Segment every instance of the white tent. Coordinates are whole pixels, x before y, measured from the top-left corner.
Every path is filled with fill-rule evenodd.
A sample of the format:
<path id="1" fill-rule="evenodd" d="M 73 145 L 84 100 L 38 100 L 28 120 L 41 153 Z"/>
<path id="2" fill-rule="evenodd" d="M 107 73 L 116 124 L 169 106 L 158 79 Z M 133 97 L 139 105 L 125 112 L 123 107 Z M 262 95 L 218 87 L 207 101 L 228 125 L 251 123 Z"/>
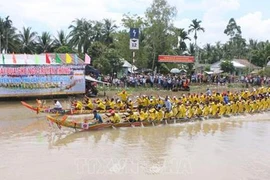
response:
<path id="1" fill-rule="evenodd" d="M 267 66 L 270 66 L 270 60 L 267 64 Z"/>
<path id="2" fill-rule="evenodd" d="M 122 66 L 123 68 L 127 68 L 127 69 L 130 73 L 134 73 L 134 70 L 135 72 L 138 68 L 135 66 L 129 63 L 128 61 L 124 60 L 123 59 L 124 64 Z"/>
<path id="3" fill-rule="evenodd" d="M 111 84 L 107 82 L 100 81 L 90 76 L 86 75 L 85 78 L 85 79 L 89 81 L 96 82 L 104 84 Z"/>

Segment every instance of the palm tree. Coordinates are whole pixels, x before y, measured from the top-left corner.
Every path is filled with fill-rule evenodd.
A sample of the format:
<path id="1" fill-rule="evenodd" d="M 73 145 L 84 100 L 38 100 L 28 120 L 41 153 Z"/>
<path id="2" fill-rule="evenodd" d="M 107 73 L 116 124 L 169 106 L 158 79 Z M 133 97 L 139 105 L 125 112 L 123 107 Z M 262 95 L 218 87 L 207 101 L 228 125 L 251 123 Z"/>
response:
<path id="1" fill-rule="evenodd" d="M 5 19 L 4 24 L 5 36 L 6 41 L 5 48 L 7 53 L 8 51 L 8 38 L 9 40 L 8 36 L 10 32 L 12 29 L 11 30 L 12 26 L 12 22 L 9 18 L 9 17 L 8 15 Z"/>
<path id="2" fill-rule="evenodd" d="M 102 32 L 103 30 L 103 42 L 107 45 L 109 45 L 113 43 L 113 40 L 112 33 L 114 33 L 117 27 L 114 23 L 115 22 L 109 19 L 105 19 L 103 20 L 104 22 L 103 27 Z"/>
<path id="3" fill-rule="evenodd" d="M 70 33 L 68 37 L 70 37 L 70 44 L 71 44 L 77 48 L 79 53 L 86 53 L 91 45 L 92 41 L 94 40 L 93 23 L 92 21 L 88 21 L 85 19 L 76 19 L 76 20 L 72 22 L 76 24 L 74 26 L 73 24 L 69 26 L 69 29 L 71 29 Z"/>
<path id="4" fill-rule="evenodd" d="M 179 50 L 181 55 L 184 51 L 188 50 L 187 49 L 187 46 L 185 42 L 187 40 L 191 40 L 189 36 L 188 38 L 188 33 L 182 28 L 177 28 L 176 31 L 178 37 L 180 38 L 179 43 Z"/>
<path id="5" fill-rule="evenodd" d="M 48 52 L 52 52 L 53 50 L 53 38 L 52 40 L 51 36 L 49 32 L 42 32 L 42 34 L 38 39 L 38 49 L 40 53 Z"/>
<path id="6" fill-rule="evenodd" d="M 18 36 L 16 33 L 16 27 L 15 29 L 12 25 L 12 21 L 8 18 L 10 17 L 8 16 L 4 19 L 0 18 L 0 52 L 2 52 L 2 50 L 5 50 L 5 52 L 17 52 L 19 48 L 18 47 Z"/>
<path id="7" fill-rule="evenodd" d="M 64 31 L 62 30 L 61 30 L 57 32 L 57 37 L 55 37 L 54 44 L 55 48 L 57 48 L 61 46 L 67 46 L 68 44 L 68 38 Z"/>
<path id="8" fill-rule="evenodd" d="M 31 32 L 31 28 L 29 27 L 25 28 L 24 26 L 23 29 L 23 30 L 19 32 L 18 37 L 20 44 L 20 51 L 23 53 L 34 53 L 35 51 L 36 36 L 38 34 L 35 32 Z"/>
<path id="9" fill-rule="evenodd" d="M 192 24 L 190 24 L 189 28 L 188 33 L 193 32 L 194 32 L 195 46 L 197 45 L 197 37 L 198 39 L 197 32 L 201 31 L 204 32 L 205 32 L 205 29 L 203 27 L 202 28 L 200 24 L 202 21 L 195 19 L 193 21 L 192 19 Z"/>
<path id="10" fill-rule="evenodd" d="M 189 28 L 188 33 L 193 32 L 194 32 L 195 46 L 195 57 L 196 59 L 197 49 L 197 41 L 198 35 L 197 37 L 197 32 L 201 31 L 203 32 L 206 30 L 202 27 L 200 26 L 202 25 L 200 25 L 202 21 L 195 19 L 193 21 L 192 19 L 192 24 L 190 24 Z M 195 61 L 196 63 L 196 60 Z"/>
<path id="11" fill-rule="evenodd" d="M 4 41 L 3 42 L 4 32 L 4 18 L 3 20 L 0 16 L 0 51 L 2 54 L 2 45 Z"/>

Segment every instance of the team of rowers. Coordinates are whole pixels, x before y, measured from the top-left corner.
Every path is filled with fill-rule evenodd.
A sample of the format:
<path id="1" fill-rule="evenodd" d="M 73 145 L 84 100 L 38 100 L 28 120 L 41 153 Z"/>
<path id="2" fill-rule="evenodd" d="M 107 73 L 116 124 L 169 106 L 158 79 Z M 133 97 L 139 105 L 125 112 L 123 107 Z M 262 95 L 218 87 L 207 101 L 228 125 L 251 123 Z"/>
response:
<path id="1" fill-rule="evenodd" d="M 112 98 L 102 100 L 100 99 L 93 100 L 87 97 L 85 98 L 85 102 L 77 101 L 73 103 L 76 109 L 87 109 L 94 110 L 94 115 L 99 117 L 98 121 L 102 122 L 98 113 L 100 110 L 105 112 L 109 110 L 109 114 L 105 114 L 111 119 L 109 121 L 113 123 L 119 123 L 123 119 L 130 122 L 141 121 L 159 121 L 173 119 L 173 118 L 178 119 L 186 118 L 190 119 L 198 117 L 202 117 L 206 118 L 213 117 L 217 117 L 234 115 L 246 113 L 255 113 L 270 110 L 270 88 L 261 87 L 252 91 L 244 90 L 233 93 L 229 91 L 222 93 L 212 92 L 208 89 L 207 93 L 193 94 L 189 93 L 186 95 L 184 94 L 178 98 L 166 96 L 165 98 L 144 95 L 135 97 L 135 101 L 130 100 L 130 95 L 124 90 L 116 95 L 120 97 L 116 99 Z M 126 112 L 121 114 L 116 112 Z"/>

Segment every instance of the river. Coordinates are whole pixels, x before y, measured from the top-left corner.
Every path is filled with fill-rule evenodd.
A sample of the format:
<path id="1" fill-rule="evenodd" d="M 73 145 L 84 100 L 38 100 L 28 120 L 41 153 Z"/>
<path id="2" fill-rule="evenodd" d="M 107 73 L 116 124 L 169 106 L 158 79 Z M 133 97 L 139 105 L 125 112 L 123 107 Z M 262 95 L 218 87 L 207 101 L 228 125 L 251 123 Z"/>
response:
<path id="1" fill-rule="evenodd" d="M 0 109 L 0 180 L 30 180 L 34 179 L 43 180 L 53 179 L 58 180 L 115 179 L 119 180 L 124 179 L 175 179 L 209 179 L 251 180 L 255 179 L 266 180 L 270 179 L 270 113 L 232 117 L 216 120 L 209 120 L 154 127 L 123 128 L 117 129 L 108 129 L 90 132 L 76 132 L 71 129 L 64 128 L 60 130 L 55 126 L 50 126 L 44 115 L 37 115 L 19 104 L 21 102 L 0 102 Z"/>

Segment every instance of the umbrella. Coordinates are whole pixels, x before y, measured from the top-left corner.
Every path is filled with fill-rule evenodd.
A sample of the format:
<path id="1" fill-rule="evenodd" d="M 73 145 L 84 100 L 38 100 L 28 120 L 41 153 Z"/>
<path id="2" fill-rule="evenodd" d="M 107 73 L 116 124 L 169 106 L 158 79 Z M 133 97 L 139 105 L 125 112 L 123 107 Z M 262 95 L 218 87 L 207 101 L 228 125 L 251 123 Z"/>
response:
<path id="1" fill-rule="evenodd" d="M 182 72 L 180 70 L 176 68 L 172 68 L 170 71 L 170 73 L 172 73 L 176 74 Z"/>

